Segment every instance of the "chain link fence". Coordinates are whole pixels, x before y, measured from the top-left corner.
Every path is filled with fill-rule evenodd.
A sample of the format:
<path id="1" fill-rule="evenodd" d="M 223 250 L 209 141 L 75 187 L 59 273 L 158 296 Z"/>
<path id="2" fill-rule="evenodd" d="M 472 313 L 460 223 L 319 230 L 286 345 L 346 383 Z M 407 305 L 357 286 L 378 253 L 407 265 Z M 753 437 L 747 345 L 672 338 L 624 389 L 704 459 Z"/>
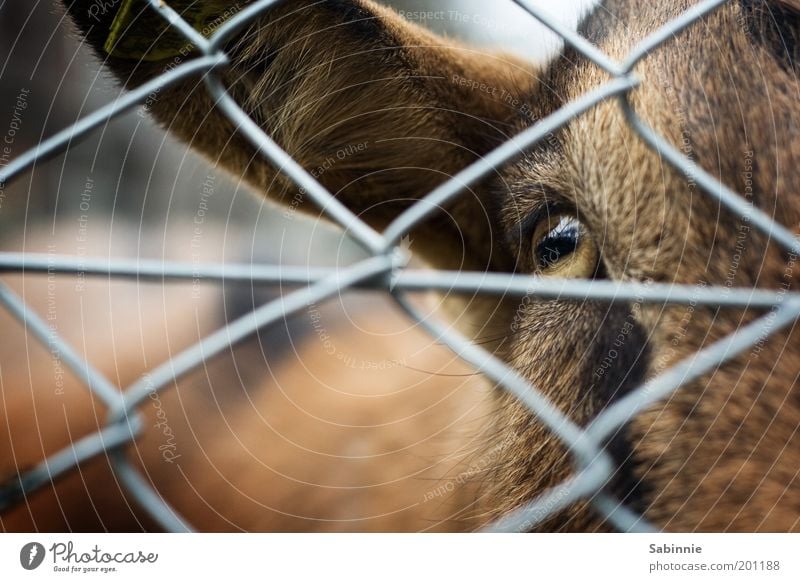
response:
<path id="1" fill-rule="evenodd" d="M 0 487 L 0 511 L 10 508 L 30 494 L 97 455 L 108 455 L 119 481 L 165 531 L 191 531 L 191 523 L 179 516 L 130 462 L 125 448 L 144 431 L 139 409 L 149 396 L 172 387 L 174 382 L 262 328 L 352 288 L 366 288 L 389 294 L 412 320 L 503 389 L 511 393 L 560 439 L 572 456 L 574 475 L 488 527 L 488 531 L 526 531 L 579 500 L 588 500 L 598 514 L 620 531 L 653 531 L 655 527 L 603 489 L 618 468 L 603 444 L 637 414 L 785 327 L 800 317 L 800 294 L 761 290 L 584 280 L 566 280 L 498 273 L 425 271 L 410 268 L 400 241 L 414 226 L 442 208 L 474 184 L 603 101 L 616 100 L 631 127 L 657 153 L 709 195 L 793 254 L 800 254 L 800 243 L 791 232 L 707 173 L 661 137 L 638 116 L 627 96 L 639 83 L 633 68 L 645 57 L 727 0 L 702 1 L 646 38 L 620 63 L 538 8 L 533 0 L 514 1 L 611 77 L 601 87 L 568 104 L 511 139 L 436 188 L 398 216 L 381 234 L 360 220 L 263 132 L 227 93 L 218 72 L 229 64 L 223 43 L 281 0 L 260 0 L 250 4 L 205 38 L 162 0 L 146 1 L 198 50 L 201 55 L 148 82 L 41 143 L 0 170 L 0 186 L 6 185 L 37 163 L 67 149 L 71 143 L 119 115 L 145 102 L 150 94 L 192 76 L 200 76 L 219 108 L 264 157 L 302 189 L 331 220 L 343 228 L 371 256 L 347 268 L 295 268 L 264 265 L 89 260 L 84 257 L 56 257 L 19 253 L 0 253 L 0 272 L 78 274 L 163 282 L 194 280 L 298 287 L 294 292 L 266 304 L 222 328 L 143 376 L 138 382 L 121 390 L 96 370 L 6 286 L 0 283 L 0 303 L 34 336 L 58 357 L 108 409 L 106 427 L 74 443 Z M 422 290 L 478 293 L 521 298 L 686 304 L 755 308 L 770 312 L 643 384 L 606 408 L 584 428 L 574 423 L 537 389 L 495 356 L 449 328 L 424 316 L 407 298 L 408 293 Z"/>

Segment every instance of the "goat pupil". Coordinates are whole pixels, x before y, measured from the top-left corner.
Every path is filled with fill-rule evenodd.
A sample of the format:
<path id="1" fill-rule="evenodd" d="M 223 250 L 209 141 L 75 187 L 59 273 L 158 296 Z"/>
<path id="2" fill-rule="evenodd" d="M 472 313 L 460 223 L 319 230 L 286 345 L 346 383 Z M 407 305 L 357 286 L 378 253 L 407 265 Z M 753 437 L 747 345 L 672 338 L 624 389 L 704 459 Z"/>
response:
<path id="1" fill-rule="evenodd" d="M 577 220 L 571 217 L 563 217 L 556 226 L 552 229 L 541 239 L 536 248 L 536 255 L 538 259 L 538 267 L 543 270 L 551 267 L 577 250 L 580 240 L 580 226 Z"/>

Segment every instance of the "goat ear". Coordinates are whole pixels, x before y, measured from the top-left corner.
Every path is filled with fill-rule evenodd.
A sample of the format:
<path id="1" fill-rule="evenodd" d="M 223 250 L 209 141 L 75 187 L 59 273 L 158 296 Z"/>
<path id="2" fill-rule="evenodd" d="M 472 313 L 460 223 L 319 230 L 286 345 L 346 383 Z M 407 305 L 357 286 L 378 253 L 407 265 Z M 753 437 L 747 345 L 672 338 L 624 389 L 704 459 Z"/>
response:
<path id="1" fill-rule="evenodd" d="M 391 10 L 370 1 L 317 0 L 285 2 L 254 22 L 226 47 L 233 65 L 221 75 L 230 93 L 253 119 L 287 152 L 355 212 L 379 228 L 410 203 L 508 137 L 523 108 L 523 97 L 530 93 L 535 77 L 532 67 L 513 58 L 467 48 L 410 23 Z M 241 175 L 268 197 L 295 206 L 301 197 L 236 132 L 230 122 L 217 112 L 203 84 L 195 79 L 156 94 L 148 106 L 157 119 L 192 146 Z M 133 86 L 158 74 L 183 58 L 175 53 L 174 36 L 152 29 L 151 40 L 142 39 L 138 13 L 98 14 L 93 0 L 64 0 L 79 29 L 123 82 Z M 473 195 L 471 202 L 459 202 L 450 212 L 462 224 L 487 223 L 485 205 Z M 204 12 L 195 24 L 224 18 L 224 6 L 217 0 L 209 2 L 220 14 Z M 487 253 L 487 237 L 471 235 Z M 169 2 L 180 12 L 182 2 Z M 140 0 L 142 14 L 150 9 Z"/>

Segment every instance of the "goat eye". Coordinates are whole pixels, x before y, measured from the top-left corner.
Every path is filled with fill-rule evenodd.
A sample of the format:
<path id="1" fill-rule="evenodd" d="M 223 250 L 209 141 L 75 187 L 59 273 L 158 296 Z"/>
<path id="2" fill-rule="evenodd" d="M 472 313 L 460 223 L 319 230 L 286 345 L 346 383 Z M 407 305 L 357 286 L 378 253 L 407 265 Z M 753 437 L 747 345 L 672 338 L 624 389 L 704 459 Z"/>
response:
<path id="1" fill-rule="evenodd" d="M 532 248 L 534 269 L 538 274 L 570 278 L 592 278 L 598 269 L 599 253 L 597 247 L 584 226 L 574 215 L 556 214 L 547 217 L 538 224 L 534 232 Z"/>

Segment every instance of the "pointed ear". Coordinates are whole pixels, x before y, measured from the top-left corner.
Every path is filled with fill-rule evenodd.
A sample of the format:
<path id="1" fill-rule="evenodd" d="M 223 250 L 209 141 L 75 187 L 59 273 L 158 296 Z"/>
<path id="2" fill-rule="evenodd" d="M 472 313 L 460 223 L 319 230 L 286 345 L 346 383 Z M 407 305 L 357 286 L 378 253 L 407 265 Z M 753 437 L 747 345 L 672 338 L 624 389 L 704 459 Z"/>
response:
<path id="1" fill-rule="evenodd" d="M 259 125 L 287 152 L 357 214 L 379 228 L 409 204 L 507 138 L 515 122 L 524 116 L 524 99 L 536 79 L 532 67 L 508 55 L 490 54 L 449 41 L 409 22 L 392 11 L 369 0 L 287 1 L 265 13 L 225 47 L 233 65 L 221 75 L 230 93 Z M 156 94 L 147 106 L 159 121 L 192 146 L 242 176 L 265 195 L 286 205 L 306 207 L 305 201 L 273 170 L 214 108 L 210 95 L 196 78 Z M 64 0 L 83 35 L 122 81 L 129 86 L 144 82 L 184 59 L 175 50 L 174 37 L 153 25 L 144 0 L 134 0 L 137 8 L 121 19 L 118 12 L 97 13 L 93 0 Z M 453 206 L 457 221 L 487 223 L 485 201 L 473 199 Z M 235 12 L 233 2 L 227 11 L 220 0 L 207 2 L 218 13 L 217 20 Z M 169 2 L 179 11 L 189 0 Z M 201 22 L 214 19 L 207 9 Z"/>

